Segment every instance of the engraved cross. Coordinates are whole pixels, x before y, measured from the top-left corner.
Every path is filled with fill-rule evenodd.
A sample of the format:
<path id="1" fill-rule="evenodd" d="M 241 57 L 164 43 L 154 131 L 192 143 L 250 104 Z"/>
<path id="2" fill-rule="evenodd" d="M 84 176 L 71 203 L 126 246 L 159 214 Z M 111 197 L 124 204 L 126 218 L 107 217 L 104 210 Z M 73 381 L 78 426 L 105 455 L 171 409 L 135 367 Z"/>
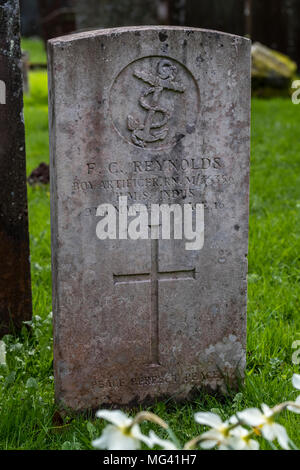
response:
<path id="1" fill-rule="evenodd" d="M 114 274 L 113 277 L 115 285 L 126 284 L 151 283 L 151 301 L 150 324 L 150 364 L 154 366 L 160 365 L 159 354 L 159 282 L 185 280 L 195 280 L 195 268 L 167 271 L 163 272 L 159 270 L 159 243 L 158 236 L 154 239 L 153 239 L 155 231 L 159 228 L 152 225 L 151 230 L 152 239 L 151 240 L 151 267 L 150 272 L 146 272 L 137 274 Z"/>

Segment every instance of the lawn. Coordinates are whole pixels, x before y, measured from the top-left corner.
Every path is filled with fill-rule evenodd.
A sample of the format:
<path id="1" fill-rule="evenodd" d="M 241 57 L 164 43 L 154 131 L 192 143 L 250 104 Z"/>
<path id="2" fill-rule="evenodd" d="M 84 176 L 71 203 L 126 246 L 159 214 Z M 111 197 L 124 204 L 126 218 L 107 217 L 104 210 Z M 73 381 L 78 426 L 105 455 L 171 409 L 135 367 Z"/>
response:
<path id="1" fill-rule="evenodd" d="M 184 443 L 204 430 L 194 422 L 193 415 L 195 411 L 216 409 L 225 418 L 247 407 L 257 407 L 263 402 L 272 405 L 282 401 L 295 398 L 297 394 L 290 383 L 292 375 L 299 372 L 299 365 L 292 364 L 293 342 L 300 339 L 300 317 L 299 313 L 300 283 L 300 151 L 299 128 L 300 108 L 287 99 L 255 100 L 252 107 L 252 142 L 251 175 L 248 312 L 248 358 L 245 385 L 238 393 L 230 392 L 226 398 L 215 398 L 201 393 L 193 403 L 177 404 L 171 401 L 158 403 L 150 409 L 166 420 Z M 29 332 L 25 327 L 19 337 L 7 336 L 7 367 L 2 366 L 0 372 L 0 449 L 89 449 L 91 440 L 100 434 L 103 424 L 89 416 L 66 416 L 62 419 L 55 411 L 53 391 L 52 350 L 50 230 L 49 186 L 44 186 L 28 187 L 33 301 L 34 318 Z M 41 161 L 48 162 L 47 76 L 45 71 L 35 71 L 30 74 L 30 95 L 25 97 L 25 115 L 27 150 L 27 173 L 31 172 Z M 300 447 L 299 425 L 300 417 L 287 411 L 281 416 L 280 422 L 285 425 L 292 440 Z M 35 53 L 39 62 L 44 60 L 39 47 L 35 44 Z M 271 448 L 266 444 L 262 444 L 262 448 Z"/>

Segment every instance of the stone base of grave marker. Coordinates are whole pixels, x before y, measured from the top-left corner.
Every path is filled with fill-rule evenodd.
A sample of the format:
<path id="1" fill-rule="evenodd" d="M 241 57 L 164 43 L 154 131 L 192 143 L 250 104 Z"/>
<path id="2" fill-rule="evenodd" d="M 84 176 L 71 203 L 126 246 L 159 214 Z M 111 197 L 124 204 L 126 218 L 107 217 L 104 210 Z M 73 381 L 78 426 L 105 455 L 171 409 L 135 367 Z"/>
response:
<path id="1" fill-rule="evenodd" d="M 23 114 L 23 100 L 19 20 L 19 5 L 17 0 L 9 0 L 0 6 L 0 336 L 13 332 L 21 328 L 23 321 L 31 319 L 32 310 L 31 303 L 31 294 L 28 225 L 26 175 L 24 123 Z"/>
<path id="2" fill-rule="evenodd" d="M 49 42 L 49 61 L 52 235 L 54 338 L 55 387 L 57 401 L 76 410 L 111 405 L 119 406 L 153 402 L 171 396 L 178 400 L 190 398 L 201 389 L 224 390 L 226 381 L 234 386 L 245 368 L 246 322 L 250 101 L 250 41 L 244 38 L 217 32 L 181 27 L 131 27 L 87 32 L 54 39 Z M 204 245 L 195 251 L 186 250 L 186 239 L 153 240 L 100 239 L 95 235 L 98 224 L 97 207 L 104 202 L 118 209 L 121 196 L 127 197 L 128 205 L 177 204 L 181 210 L 187 204 L 204 206 Z"/>

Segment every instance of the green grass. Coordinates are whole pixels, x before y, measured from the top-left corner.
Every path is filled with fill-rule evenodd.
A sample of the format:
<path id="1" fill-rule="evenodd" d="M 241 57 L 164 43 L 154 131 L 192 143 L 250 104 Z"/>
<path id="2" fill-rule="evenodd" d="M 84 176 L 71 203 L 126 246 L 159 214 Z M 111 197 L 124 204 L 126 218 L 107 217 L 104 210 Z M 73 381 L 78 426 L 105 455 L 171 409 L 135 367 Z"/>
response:
<path id="1" fill-rule="evenodd" d="M 192 403 L 178 404 L 171 402 L 161 402 L 150 408 L 169 423 L 179 437 L 185 442 L 202 431 L 193 419 L 194 411 L 218 409 L 224 418 L 246 407 L 258 406 L 263 402 L 272 405 L 297 396 L 291 385 L 292 374 L 299 371 L 299 366 L 292 365 L 292 343 L 300 337 L 299 292 L 300 214 L 300 151 L 299 126 L 300 108 L 283 99 L 253 100 L 250 224 L 248 324 L 248 361 L 245 385 L 238 394 L 232 393 L 221 399 L 202 394 Z M 28 187 L 34 319 L 30 335 L 26 329 L 17 337 L 6 337 L 8 366 L 0 369 L 0 449 L 90 449 L 91 439 L 99 435 L 104 424 L 83 416 L 76 417 L 66 416 L 62 422 L 56 419 L 53 390 L 51 305 L 50 229 L 49 210 L 49 187 Z M 25 118 L 27 137 L 27 167 L 28 173 L 42 161 L 48 162 L 47 93 L 45 72 L 34 72 L 30 74 L 31 95 L 25 98 Z M 291 438 L 300 446 L 299 425 L 299 416 L 286 412 L 279 420 L 286 428 Z M 262 448 L 270 448 L 265 443 Z"/>
<path id="2" fill-rule="evenodd" d="M 29 62 L 35 64 L 46 64 L 47 59 L 46 58 L 46 54 L 45 47 L 43 41 L 38 38 L 32 38 L 28 39 L 26 38 L 22 38 L 21 42 L 21 46 L 23 51 L 27 51 L 29 54 Z"/>

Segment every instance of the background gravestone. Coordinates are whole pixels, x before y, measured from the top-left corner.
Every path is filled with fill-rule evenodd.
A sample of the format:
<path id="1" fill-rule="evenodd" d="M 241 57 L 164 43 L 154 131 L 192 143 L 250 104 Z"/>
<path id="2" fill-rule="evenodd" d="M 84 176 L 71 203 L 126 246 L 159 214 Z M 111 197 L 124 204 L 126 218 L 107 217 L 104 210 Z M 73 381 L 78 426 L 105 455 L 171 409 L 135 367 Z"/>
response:
<path id="1" fill-rule="evenodd" d="M 52 38 L 75 31 L 75 17 L 74 0 L 38 0 L 38 9 L 40 16 L 41 32 L 45 43 L 48 39 Z"/>
<path id="2" fill-rule="evenodd" d="M 31 36 L 36 36 L 40 34 L 40 18 L 38 6 L 38 0 L 20 0 L 21 20 L 21 35 L 26 37 Z"/>
<path id="3" fill-rule="evenodd" d="M 159 17 L 159 5 L 161 0 L 121 0 L 88 0 L 84 2 L 79 0 L 75 0 L 76 22 L 76 26 L 78 30 L 97 28 L 104 28 L 122 26 L 156 24 L 160 24 Z"/>
<path id="4" fill-rule="evenodd" d="M 224 389 L 224 375 L 233 386 L 245 367 L 246 323 L 250 101 L 250 40 L 236 36 L 196 29 L 149 26 L 87 32 L 54 39 L 49 42 L 49 60 L 52 238 L 55 388 L 57 400 L 76 409 L 94 408 L 106 404 L 124 405 L 153 401 L 163 397 L 188 398 L 199 388 Z M 205 208 L 205 242 L 201 251 L 186 251 L 185 240 L 100 240 L 96 237 L 96 209 L 100 203 L 110 203 L 118 208 L 119 196 L 127 196 L 129 206 L 136 202 L 148 205 L 152 203 L 203 204 Z M 167 117 L 167 124 L 159 130 L 156 122 Z M 154 98 L 150 95 L 161 85 Z"/>
<path id="5" fill-rule="evenodd" d="M 31 297 L 29 251 L 27 201 L 25 154 L 25 140 L 24 131 L 22 82 L 19 19 L 19 8 L 17 0 L 8 0 L 0 5 L 0 79 L 5 85 L 5 104 L 0 104 L 0 261 L 0 336 L 21 327 L 23 321 L 31 319 Z"/>

